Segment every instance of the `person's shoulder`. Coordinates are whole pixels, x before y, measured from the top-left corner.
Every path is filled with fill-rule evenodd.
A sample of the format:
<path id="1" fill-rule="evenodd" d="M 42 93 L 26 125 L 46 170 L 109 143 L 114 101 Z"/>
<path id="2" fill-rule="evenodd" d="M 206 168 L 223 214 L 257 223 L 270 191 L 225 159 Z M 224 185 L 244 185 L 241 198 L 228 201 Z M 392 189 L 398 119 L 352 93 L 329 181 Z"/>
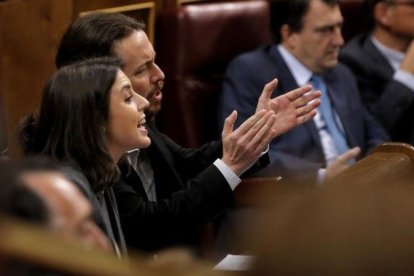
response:
<path id="1" fill-rule="evenodd" d="M 350 85 L 355 83 L 356 81 L 355 76 L 348 66 L 347 65 L 340 62 L 338 62 L 338 64 L 333 68 L 329 71 L 328 75 L 329 75 L 331 80 L 334 79 L 338 82 L 342 83 L 343 85 L 350 86 Z"/>
<path id="2" fill-rule="evenodd" d="M 251 65 L 260 64 L 262 60 L 266 60 L 268 58 L 269 52 L 271 45 L 266 45 L 255 49 L 251 51 L 245 52 L 237 56 L 229 63 L 229 67 L 235 66 L 246 65 Z"/>
<path id="3" fill-rule="evenodd" d="M 362 55 L 364 55 L 364 46 L 367 42 L 370 36 L 368 33 L 364 33 L 356 36 L 348 42 L 346 44 L 343 48 L 340 53 L 340 58 L 341 60 L 349 58 L 359 60 Z"/>

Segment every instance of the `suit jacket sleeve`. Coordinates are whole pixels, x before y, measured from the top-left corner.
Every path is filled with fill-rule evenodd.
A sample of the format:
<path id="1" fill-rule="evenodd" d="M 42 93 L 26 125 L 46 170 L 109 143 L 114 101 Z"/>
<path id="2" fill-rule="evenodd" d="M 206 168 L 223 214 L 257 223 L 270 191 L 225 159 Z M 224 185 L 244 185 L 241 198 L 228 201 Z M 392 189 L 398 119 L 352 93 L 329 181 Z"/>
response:
<path id="1" fill-rule="evenodd" d="M 217 158 L 221 158 L 222 154 L 222 145 L 221 141 L 216 141 L 207 143 L 196 149 L 184 148 L 179 145 L 172 140 L 164 134 L 160 134 L 162 138 L 163 142 L 166 146 L 171 154 L 175 164 L 175 167 L 178 171 L 181 177 L 186 181 L 196 176 L 213 163 Z"/>
<path id="2" fill-rule="evenodd" d="M 170 198 L 165 199 L 155 202 L 149 202 L 142 188 L 138 177 L 133 170 L 128 174 L 124 175 L 120 182 L 115 185 L 114 189 L 117 201 L 122 225 L 127 242 L 130 245 L 141 247 L 146 245 L 149 247 L 157 247 L 156 242 L 163 244 L 163 239 L 167 239 L 168 231 L 177 229 L 180 224 L 195 224 L 209 220 L 223 211 L 233 203 L 233 192 L 224 178 L 215 166 L 211 165 L 196 178 L 190 181 L 187 188 L 179 190 L 172 194 Z"/>

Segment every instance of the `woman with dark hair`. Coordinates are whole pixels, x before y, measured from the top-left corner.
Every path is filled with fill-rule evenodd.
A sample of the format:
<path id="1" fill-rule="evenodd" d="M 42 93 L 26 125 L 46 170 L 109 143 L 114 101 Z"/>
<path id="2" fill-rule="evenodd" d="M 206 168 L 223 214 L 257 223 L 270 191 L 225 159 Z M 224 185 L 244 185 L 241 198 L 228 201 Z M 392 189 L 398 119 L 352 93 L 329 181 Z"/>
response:
<path id="1" fill-rule="evenodd" d="M 127 151 L 148 147 L 151 142 L 146 128 L 144 111 L 149 105 L 147 100 L 133 91 L 130 81 L 122 71 L 117 60 L 108 56 L 87 60 L 60 68 L 52 77 L 45 87 L 38 118 L 31 116 L 26 122 L 21 133 L 21 140 L 24 150 L 28 154 L 46 155 L 55 160 L 63 162 L 84 174 L 89 182 L 86 186 L 92 191 L 91 201 L 100 212 L 105 230 L 116 249 L 120 246 L 125 249 L 117 205 L 112 188 L 116 184 L 117 189 L 121 191 L 124 210 L 123 222 L 129 232 L 136 231 L 137 236 L 142 234 L 138 231 L 154 221 L 163 221 L 172 217 L 176 220 L 196 217 L 201 220 L 222 212 L 232 201 L 231 188 L 224 177 L 220 183 L 216 183 L 211 176 L 220 173 L 216 167 L 209 168 L 203 173 L 207 175 L 204 182 L 197 179 L 191 181 L 187 189 L 180 192 L 177 196 L 189 198 L 186 205 L 178 204 L 173 209 L 185 209 L 184 215 L 179 216 L 174 214 L 166 216 L 162 205 L 172 204 L 165 201 L 156 206 L 154 203 L 146 203 L 129 187 L 137 184 L 119 178 L 119 172 L 116 164 Z M 223 133 L 223 155 L 221 161 L 235 174 L 239 175 L 251 166 L 259 157 L 274 135 L 272 128 L 276 118 L 274 112 L 262 110 L 251 117 L 236 130 L 232 129 L 238 114 L 234 111 L 226 121 Z M 128 224 L 132 220 L 135 225 Z"/>
<path id="2" fill-rule="evenodd" d="M 119 62 L 114 58 L 105 57 L 87 60 L 62 68 L 55 73 L 44 88 L 42 101 L 38 117 L 30 116 L 26 121 L 21 132 L 21 139 L 24 150 L 28 155 L 38 154 L 49 156 L 54 160 L 60 161 L 83 173 L 86 177 L 88 182 L 86 186 L 92 191 L 95 198 L 90 199 L 100 211 L 103 228 L 113 243 L 115 249 L 119 254 L 119 249 L 126 250 L 122 231 L 120 227 L 119 218 L 116 202 L 111 186 L 117 179 L 119 174 L 116 164 L 120 158 L 126 151 L 138 148 L 148 147 L 151 142 L 147 135 L 144 111 L 148 106 L 147 100 L 133 91 L 129 80 L 119 68 Z"/>

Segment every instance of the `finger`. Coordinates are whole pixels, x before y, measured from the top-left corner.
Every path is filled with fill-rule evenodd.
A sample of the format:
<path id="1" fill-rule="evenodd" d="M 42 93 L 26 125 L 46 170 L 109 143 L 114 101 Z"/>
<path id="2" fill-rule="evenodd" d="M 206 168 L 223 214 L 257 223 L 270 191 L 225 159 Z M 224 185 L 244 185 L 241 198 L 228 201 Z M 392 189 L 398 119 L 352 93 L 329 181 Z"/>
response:
<path id="1" fill-rule="evenodd" d="M 310 85 L 306 85 L 301 87 L 300 87 L 285 94 L 290 101 L 293 101 L 301 97 L 306 93 L 310 92 L 312 90 L 312 86 Z"/>
<path id="2" fill-rule="evenodd" d="M 317 112 L 316 110 L 313 110 L 308 113 L 299 117 L 297 117 L 296 121 L 296 125 L 299 125 L 304 123 L 310 120 L 316 116 Z"/>
<path id="3" fill-rule="evenodd" d="M 359 147 L 355 147 L 351 149 L 342 154 L 343 155 L 338 156 L 338 159 L 344 162 L 346 162 L 357 157 L 360 153 L 360 151 L 361 151 Z"/>
<path id="4" fill-rule="evenodd" d="M 272 131 L 273 124 L 274 124 L 276 120 L 276 116 L 272 115 L 271 117 L 267 119 L 266 123 L 261 127 L 259 131 L 256 132 L 250 141 L 248 145 L 248 148 L 253 148 L 255 151 L 264 149 L 263 148 L 265 144 L 266 146 L 269 142 L 270 138 L 269 138 Z"/>
<path id="5" fill-rule="evenodd" d="M 313 91 L 309 92 L 301 97 L 297 98 L 294 102 L 295 103 L 295 107 L 300 107 L 306 105 L 310 103 L 316 99 L 317 99 L 321 96 L 321 92 L 319 90 L 317 91 Z"/>
<path id="6" fill-rule="evenodd" d="M 260 110 L 246 120 L 243 124 L 239 126 L 239 128 L 235 130 L 240 135 L 242 135 L 249 131 L 267 112 L 266 110 Z"/>
<path id="7" fill-rule="evenodd" d="M 270 99 L 272 93 L 277 86 L 278 82 L 279 81 L 275 78 L 270 82 L 265 85 L 261 95 L 259 100 Z"/>
<path id="8" fill-rule="evenodd" d="M 276 132 L 274 131 L 272 127 L 270 127 L 270 128 L 266 133 L 262 139 L 259 139 L 259 142 L 255 150 L 255 151 L 260 153 L 261 152 L 268 146 L 275 135 Z M 276 121 L 276 116 L 274 116 L 275 120 L 274 118 L 273 123 L 277 122 Z"/>
<path id="9" fill-rule="evenodd" d="M 297 117 L 303 116 L 314 110 L 316 111 L 317 107 L 320 105 L 320 101 L 321 100 L 318 99 L 314 100 L 308 104 L 301 107 L 298 107 L 296 110 Z"/>
<path id="10" fill-rule="evenodd" d="M 255 137 L 271 118 L 271 116 L 274 116 L 274 112 L 270 111 L 269 111 L 256 122 L 248 131 L 243 133 L 239 132 L 239 128 L 233 132 L 233 136 L 236 141 L 237 139 L 238 149 L 244 150 L 249 148 L 251 142 Z M 237 156 L 239 152 L 239 150 L 235 150 L 232 155 L 231 158 L 235 158 L 236 154 Z"/>
<path id="11" fill-rule="evenodd" d="M 232 133 L 233 131 L 234 125 L 237 118 L 237 111 L 234 110 L 225 120 L 222 133 L 222 137 L 226 137 Z"/>

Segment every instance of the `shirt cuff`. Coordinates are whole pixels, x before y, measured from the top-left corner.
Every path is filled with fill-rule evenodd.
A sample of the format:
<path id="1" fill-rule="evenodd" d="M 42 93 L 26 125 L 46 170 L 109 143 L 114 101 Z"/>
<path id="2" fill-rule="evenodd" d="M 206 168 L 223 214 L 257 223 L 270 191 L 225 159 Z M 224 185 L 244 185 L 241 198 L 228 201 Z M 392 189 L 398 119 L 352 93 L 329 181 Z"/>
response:
<path id="1" fill-rule="evenodd" d="M 400 69 L 396 71 L 393 77 L 393 79 L 403 84 L 409 88 L 414 91 L 414 75 L 406 71 Z"/>
<path id="2" fill-rule="evenodd" d="M 234 190 L 238 185 L 241 181 L 241 180 L 224 162 L 220 159 L 218 159 L 213 163 L 222 174 L 228 183 L 231 189 Z"/>
<path id="3" fill-rule="evenodd" d="M 317 179 L 317 186 L 322 186 L 324 182 L 326 174 L 326 169 L 324 168 L 322 168 L 318 170 Z"/>

